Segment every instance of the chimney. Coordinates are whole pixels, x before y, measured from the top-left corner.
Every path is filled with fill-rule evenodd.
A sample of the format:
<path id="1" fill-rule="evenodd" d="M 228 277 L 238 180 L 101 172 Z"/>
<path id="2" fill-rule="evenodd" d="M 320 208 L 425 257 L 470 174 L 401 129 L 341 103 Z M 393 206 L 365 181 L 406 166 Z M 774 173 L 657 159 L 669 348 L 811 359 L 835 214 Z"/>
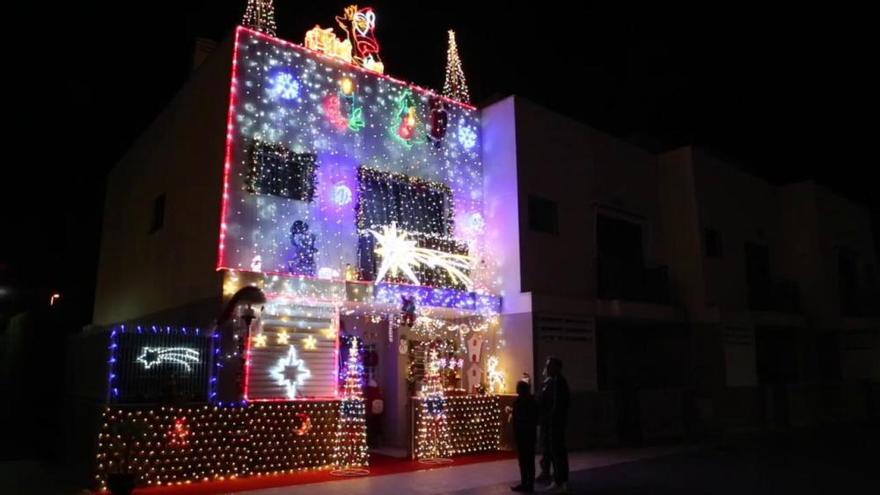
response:
<path id="1" fill-rule="evenodd" d="M 215 50 L 217 43 L 213 40 L 200 37 L 195 39 L 195 45 L 193 54 L 192 71 L 198 70 L 198 68 L 211 53 Z"/>

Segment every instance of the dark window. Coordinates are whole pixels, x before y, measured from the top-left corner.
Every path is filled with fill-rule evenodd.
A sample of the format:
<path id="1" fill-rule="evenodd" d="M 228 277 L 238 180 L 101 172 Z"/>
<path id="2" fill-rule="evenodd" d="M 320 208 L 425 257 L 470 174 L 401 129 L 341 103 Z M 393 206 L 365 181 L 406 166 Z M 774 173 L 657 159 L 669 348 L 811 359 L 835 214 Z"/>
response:
<path id="1" fill-rule="evenodd" d="M 773 285 L 770 270 L 770 265 L 769 250 L 766 245 L 752 242 L 745 242 L 745 249 L 746 281 L 747 283 L 750 309 L 764 311 L 772 309 L 773 303 L 772 304 Z"/>
<path id="2" fill-rule="evenodd" d="M 164 224 L 165 208 L 165 195 L 164 193 L 154 198 L 152 208 L 152 214 L 149 232 L 151 234 L 161 230 Z"/>
<path id="3" fill-rule="evenodd" d="M 357 209 L 357 223 L 360 230 L 377 228 L 395 223 L 399 229 L 412 233 L 446 236 L 451 235 L 453 230 L 452 220 L 453 212 L 452 192 L 450 188 L 442 183 L 432 182 L 400 174 L 384 172 L 364 167 L 360 167 L 358 174 L 360 191 Z"/>
<path id="4" fill-rule="evenodd" d="M 597 286 L 599 297 L 603 299 L 616 299 L 645 301 L 647 296 L 646 272 L 643 253 L 643 239 L 642 224 L 607 215 L 599 214 L 597 218 L 596 231 L 597 260 Z"/>
<path id="5" fill-rule="evenodd" d="M 723 253 L 723 247 L 721 237 L 717 230 L 708 227 L 704 229 L 704 254 L 708 257 L 721 257 Z"/>
<path id="6" fill-rule="evenodd" d="M 780 384 L 797 382 L 800 378 L 800 374 L 798 358 L 798 341 L 796 332 L 790 328 L 772 327 L 757 327 L 755 331 L 755 346 L 756 368 L 759 384 Z"/>
<path id="7" fill-rule="evenodd" d="M 866 285 L 871 288 L 877 288 L 877 283 L 875 271 L 875 268 L 873 264 L 867 264 L 865 267 L 865 277 Z"/>
<path id="8" fill-rule="evenodd" d="M 312 153 L 296 153 L 281 145 L 256 141 L 251 146 L 249 152 L 249 171 L 245 180 L 246 190 L 251 193 L 277 196 L 310 202 L 313 200 L 316 186 L 316 155 Z"/>
<path id="9" fill-rule="evenodd" d="M 838 252 L 838 279 L 841 316 L 861 316 L 859 300 L 859 284 L 857 268 L 858 264 L 858 257 L 856 252 L 847 248 L 840 248 Z"/>
<path id="10" fill-rule="evenodd" d="M 557 206 L 554 201 L 549 200 L 535 196 L 529 195 L 528 200 L 528 211 L 529 227 L 531 231 L 553 234 L 558 234 L 558 219 Z"/>

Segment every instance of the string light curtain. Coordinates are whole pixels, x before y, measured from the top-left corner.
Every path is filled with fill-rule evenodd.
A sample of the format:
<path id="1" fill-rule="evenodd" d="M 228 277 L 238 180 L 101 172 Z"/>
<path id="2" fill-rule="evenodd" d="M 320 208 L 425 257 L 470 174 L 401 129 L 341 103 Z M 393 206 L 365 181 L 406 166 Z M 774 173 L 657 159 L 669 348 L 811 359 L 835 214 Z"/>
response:
<path id="1" fill-rule="evenodd" d="M 337 435 L 340 411 L 340 400 L 324 401 L 295 401 L 280 403 L 256 403 L 228 406 L 205 405 L 189 407 L 165 406 L 136 406 L 110 407 L 105 410 L 98 438 L 96 483 L 101 490 L 107 489 L 107 479 L 110 474 L 128 470 L 134 474 L 138 486 L 176 485 L 238 477 L 287 473 L 333 467 L 337 450 Z M 185 436 L 181 435 L 181 425 L 185 425 Z M 365 436 L 362 448 L 366 450 Z"/>
<path id="2" fill-rule="evenodd" d="M 358 215 L 358 228 L 363 229 L 375 228 L 396 223 L 398 228 L 409 233 L 419 233 L 446 236 L 452 233 L 453 221 L 452 217 L 453 207 L 451 190 L 445 185 L 399 174 L 383 172 L 361 166 L 358 171 L 359 192 Z"/>

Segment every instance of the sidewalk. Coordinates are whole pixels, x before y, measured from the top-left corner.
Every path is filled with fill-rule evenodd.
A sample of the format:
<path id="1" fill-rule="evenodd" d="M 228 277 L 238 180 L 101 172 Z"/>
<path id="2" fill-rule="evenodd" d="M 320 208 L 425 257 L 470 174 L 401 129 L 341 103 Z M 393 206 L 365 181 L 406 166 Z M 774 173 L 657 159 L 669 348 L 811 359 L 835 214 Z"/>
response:
<path id="1" fill-rule="evenodd" d="M 241 492 L 235 493 L 254 495 L 345 495 L 370 494 L 413 495 L 440 494 L 500 484 L 516 484 L 519 478 L 517 461 L 513 459 L 451 467 L 434 467 L 419 471 L 380 476 L 375 476 L 345 480 Z M 572 472 L 674 454 L 694 449 L 694 445 L 678 445 L 635 449 L 619 449 L 604 451 L 578 452 L 570 454 L 570 468 Z M 505 486 L 505 493 L 510 493 Z"/>

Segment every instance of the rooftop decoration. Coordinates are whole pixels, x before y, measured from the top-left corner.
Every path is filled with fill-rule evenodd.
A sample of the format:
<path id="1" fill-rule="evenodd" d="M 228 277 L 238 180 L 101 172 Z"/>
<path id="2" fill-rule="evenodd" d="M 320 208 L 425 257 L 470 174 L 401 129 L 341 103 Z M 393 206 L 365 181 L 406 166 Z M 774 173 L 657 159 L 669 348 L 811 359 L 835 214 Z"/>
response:
<path id="1" fill-rule="evenodd" d="M 255 30 L 263 32 L 272 36 L 276 36 L 276 24 L 274 18 L 274 9 L 273 0 L 249 0 L 242 20 L 242 24 Z"/>
<path id="2" fill-rule="evenodd" d="M 379 56 L 380 47 L 375 35 L 376 21 L 376 15 L 371 7 L 360 8 L 356 5 L 351 5 L 345 8 L 343 16 L 336 16 L 337 23 L 347 34 L 349 42 L 353 48 L 353 58 L 356 63 L 367 69 L 380 73 L 384 73 L 384 65 Z"/>
<path id="3" fill-rule="evenodd" d="M 304 45 L 309 49 L 316 51 L 321 52 L 344 61 L 348 63 L 352 63 L 352 46 L 349 39 L 341 40 L 337 38 L 332 28 L 322 29 L 318 24 L 314 28 L 306 32 Z"/>
<path id="4" fill-rule="evenodd" d="M 447 64 L 443 91 L 443 95 L 449 98 L 466 103 L 470 103 L 470 98 L 460 58 L 458 53 L 454 30 L 448 30 L 448 37 Z"/>

